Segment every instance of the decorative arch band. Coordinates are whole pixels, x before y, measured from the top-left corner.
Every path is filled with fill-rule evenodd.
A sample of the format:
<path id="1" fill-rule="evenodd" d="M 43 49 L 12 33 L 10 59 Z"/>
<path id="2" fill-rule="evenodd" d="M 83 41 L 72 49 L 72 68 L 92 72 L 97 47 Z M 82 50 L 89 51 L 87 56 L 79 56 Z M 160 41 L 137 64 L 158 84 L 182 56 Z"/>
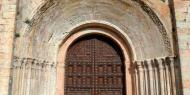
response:
<path id="1" fill-rule="evenodd" d="M 167 51 L 171 53 L 172 51 L 171 43 L 167 33 L 166 29 L 163 24 L 162 22 L 155 12 L 151 9 L 149 5 L 148 5 L 142 0 L 131 0 L 134 2 L 138 4 L 139 4 L 139 5 L 142 9 L 150 18 L 153 22 L 158 28 L 160 33 L 161 33 L 162 37 L 162 38 L 164 42 L 163 44 L 164 44 Z M 34 26 L 37 25 L 37 24 L 43 16 L 44 13 L 49 9 L 56 5 L 56 0 L 47 0 L 45 4 L 44 2 L 44 4 L 37 12 L 33 17 L 31 21 L 30 26 Z M 28 32 L 31 31 L 32 27 L 29 27 L 28 30 Z"/>

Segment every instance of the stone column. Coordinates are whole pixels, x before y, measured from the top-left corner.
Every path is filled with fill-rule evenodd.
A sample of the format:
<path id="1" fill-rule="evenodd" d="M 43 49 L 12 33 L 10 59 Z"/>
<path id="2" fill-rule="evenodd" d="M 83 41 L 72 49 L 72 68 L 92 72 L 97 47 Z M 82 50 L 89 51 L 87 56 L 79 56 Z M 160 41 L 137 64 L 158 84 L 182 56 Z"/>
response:
<path id="1" fill-rule="evenodd" d="M 17 57 L 14 58 L 13 66 L 13 70 L 12 79 L 13 77 L 12 82 L 12 94 L 14 95 L 18 95 L 19 91 L 19 85 L 18 85 L 20 81 L 19 82 L 20 76 L 20 71 L 21 63 L 21 59 L 20 59 Z"/>
<path id="2" fill-rule="evenodd" d="M 134 81 L 134 87 L 135 95 L 177 95 L 176 92 L 177 90 L 176 85 L 177 83 L 176 78 L 176 74 L 174 58 L 172 57 L 163 57 L 165 58 L 160 58 L 147 60 L 143 61 L 135 61 L 133 67 L 135 68 L 133 77 Z"/>
<path id="3" fill-rule="evenodd" d="M 144 61 L 144 65 L 146 72 L 145 71 L 146 75 L 146 82 L 147 80 L 146 84 L 147 86 L 146 85 L 147 95 L 151 95 L 151 68 L 152 70 L 151 66 L 151 62 L 149 61 Z"/>
<path id="4" fill-rule="evenodd" d="M 160 77 L 160 83 L 159 81 L 160 89 L 160 95 L 165 95 L 165 89 L 166 91 L 165 87 L 165 83 L 164 70 L 164 66 L 166 66 L 162 64 L 163 62 L 163 60 L 161 59 L 157 59 L 157 61 L 159 65 L 159 71 L 160 75 L 159 73 Z"/>
<path id="5" fill-rule="evenodd" d="M 175 66 L 174 57 L 169 57 L 165 59 L 167 60 L 166 61 L 168 65 L 167 64 L 169 78 L 170 91 L 171 95 L 176 95 L 176 80 L 175 75 L 176 77 L 175 73 L 176 71 L 175 70 Z"/>
<path id="6" fill-rule="evenodd" d="M 14 59 L 13 70 L 13 80 L 12 89 L 13 87 L 12 94 L 15 95 L 54 95 L 55 93 L 55 86 L 56 70 L 56 66 L 54 62 L 42 61 L 36 60 L 38 59 L 24 58 L 16 58 Z"/>
<path id="7" fill-rule="evenodd" d="M 25 88 L 26 88 L 25 91 L 25 95 L 30 95 L 30 91 L 31 87 L 30 89 L 31 85 L 30 87 L 31 83 L 31 75 L 32 67 L 32 63 L 33 65 L 35 60 L 33 59 L 28 59 L 27 65 L 27 69 L 26 82 L 27 82 Z"/>
<path id="8" fill-rule="evenodd" d="M 135 75 L 136 79 L 135 77 L 136 81 L 136 86 L 133 88 L 136 89 L 136 93 L 137 95 L 141 95 L 141 82 L 140 69 L 140 64 L 139 66 L 140 62 L 136 61 L 138 62 L 135 62 Z"/>

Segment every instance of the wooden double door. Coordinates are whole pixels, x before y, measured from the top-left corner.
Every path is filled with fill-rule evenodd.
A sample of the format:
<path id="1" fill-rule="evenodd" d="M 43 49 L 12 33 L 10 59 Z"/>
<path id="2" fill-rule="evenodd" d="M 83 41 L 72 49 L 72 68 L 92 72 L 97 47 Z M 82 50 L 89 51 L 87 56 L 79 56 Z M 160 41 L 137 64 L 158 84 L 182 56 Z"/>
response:
<path id="1" fill-rule="evenodd" d="M 119 47 L 112 41 L 105 37 L 96 35 L 92 35 L 85 37 L 81 38 L 73 43 L 70 47 L 67 52 L 65 68 L 65 95 L 125 95 L 125 78 L 123 61 L 124 61 Z"/>

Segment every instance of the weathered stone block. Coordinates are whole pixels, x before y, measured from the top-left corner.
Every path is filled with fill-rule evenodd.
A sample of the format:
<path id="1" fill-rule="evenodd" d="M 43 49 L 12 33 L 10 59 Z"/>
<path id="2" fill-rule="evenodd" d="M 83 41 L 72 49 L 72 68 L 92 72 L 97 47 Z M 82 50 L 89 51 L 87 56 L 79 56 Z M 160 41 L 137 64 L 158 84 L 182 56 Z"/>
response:
<path id="1" fill-rule="evenodd" d="M 190 29 L 190 28 L 178 28 L 177 34 L 178 36 L 183 35 L 190 35 L 190 31 L 189 33 Z"/>
<path id="2" fill-rule="evenodd" d="M 184 94 L 182 95 L 190 95 L 190 89 L 186 88 L 184 88 Z"/>
<path id="3" fill-rule="evenodd" d="M 14 22 L 13 20 L 12 24 L 5 25 L 4 27 L 4 31 L 9 32 L 14 32 L 15 24 L 14 26 Z"/>
<path id="4" fill-rule="evenodd" d="M 180 21 L 178 21 L 177 24 L 177 28 L 190 28 L 190 22 Z"/>
<path id="5" fill-rule="evenodd" d="M 190 13 L 190 4 L 187 8 L 187 11 L 189 15 Z"/>
<path id="6" fill-rule="evenodd" d="M 175 6 L 174 6 L 176 13 L 187 13 L 188 11 L 187 6 L 189 5 L 189 1 L 185 1 L 177 0 L 175 2 Z"/>
<path id="7" fill-rule="evenodd" d="M 4 25 L 1 25 L 0 23 L 0 32 L 3 32 L 4 30 Z"/>
<path id="8" fill-rule="evenodd" d="M 3 18 L 6 19 L 13 19 L 13 22 L 16 15 L 16 13 L 14 12 L 3 12 Z"/>
<path id="9" fill-rule="evenodd" d="M 2 5 L 0 0 L 0 13 L 2 9 Z"/>
<path id="10" fill-rule="evenodd" d="M 14 5 L 12 4 L 16 5 L 16 1 L 18 0 L 2 0 L 2 3 L 4 6 L 9 5 Z"/>
<path id="11" fill-rule="evenodd" d="M 0 84 L 1 82 L 0 91 L 0 95 L 8 95 L 9 92 L 10 94 L 9 89 L 9 77 L 7 76 L 0 76 Z"/>
<path id="12" fill-rule="evenodd" d="M 190 13 L 186 15 L 186 21 L 190 22 Z"/>
<path id="13" fill-rule="evenodd" d="M 190 49 L 185 49 L 187 50 L 182 50 L 180 51 L 181 57 L 186 57 L 190 56 Z M 186 61 L 188 61 L 187 59 Z M 190 62 L 190 61 L 189 60 L 189 62 Z"/>
<path id="14" fill-rule="evenodd" d="M 176 13 L 176 20 L 179 21 L 185 21 L 187 16 L 187 13 Z"/>
<path id="15" fill-rule="evenodd" d="M 13 32 L 0 32 L 0 45 L 1 43 L 0 48 L 0 65 L 3 66 L 10 67 L 12 56 L 13 41 Z"/>
<path id="16" fill-rule="evenodd" d="M 0 67 L 0 77 L 9 77 L 10 75 L 10 68 L 2 67 Z M 0 64 L 0 66 L 1 66 L 1 65 Z"/>

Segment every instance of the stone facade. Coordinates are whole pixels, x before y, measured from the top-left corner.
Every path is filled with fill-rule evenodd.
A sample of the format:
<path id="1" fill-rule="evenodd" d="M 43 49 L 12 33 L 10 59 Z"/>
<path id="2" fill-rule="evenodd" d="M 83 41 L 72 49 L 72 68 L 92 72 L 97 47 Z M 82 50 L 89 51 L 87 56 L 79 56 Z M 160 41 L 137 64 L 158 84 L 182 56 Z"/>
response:
<path id="1" fill-rule="evenodd" d="M 16 8 L 16 0 L 0 0 L 0 85 L 1 83 L 0 90 L 0 95 L 9 95 L 11 91 L 11 82 L 12 82 L 10 78 L 11 72 L 10 74 L 11 70 L 13 51 L 13 43 L 14 35 L 13 37 L 15 30 L 15 26 Z"/>
<path id="2" fill-rule="evenodd" d="M 189 42 L 190 44 L 190 24 L 189 19 L 190 19 L 189 15 L 190 17 L 190 0 L 174 0 L 175 2 L 174 1 L 174 6 L 176 18 L 176 23 L 177 33 L 174 35 L 177 35 L 178 41 L 179 53 L 181 65 L 181 69 L 182 79 L 184 95 L 189 95 L 190 93 L 190 79 L 189 81 L 190 77 L 189 75 L 190 73 L 189 67 L 190 57 L 190 47 Z"/>
<path id="3" fill-rule="evenodd" d="M 57 72 L 57 68 L 62 68 L 62 62 L 57 61 L 58 57 L 59 49 L 63 45 L 64 41 L 78 30 L 89 29 L 94 26 L 113 30 L 122 35 L 121 38 L 125 39 L 129 46 L 130 47 L 132 64 L 131 67 L 131 76 L 133 80 L 133 95 L 190 95 L 190 72 L 189 68 L 190 56 L 190 0 L 95 0 L 97 1 L 89 0 L 0 0 L 0 85 L 0 95 L 62 95 L 57 93 L 56 79 L 60 72 Z"/>

